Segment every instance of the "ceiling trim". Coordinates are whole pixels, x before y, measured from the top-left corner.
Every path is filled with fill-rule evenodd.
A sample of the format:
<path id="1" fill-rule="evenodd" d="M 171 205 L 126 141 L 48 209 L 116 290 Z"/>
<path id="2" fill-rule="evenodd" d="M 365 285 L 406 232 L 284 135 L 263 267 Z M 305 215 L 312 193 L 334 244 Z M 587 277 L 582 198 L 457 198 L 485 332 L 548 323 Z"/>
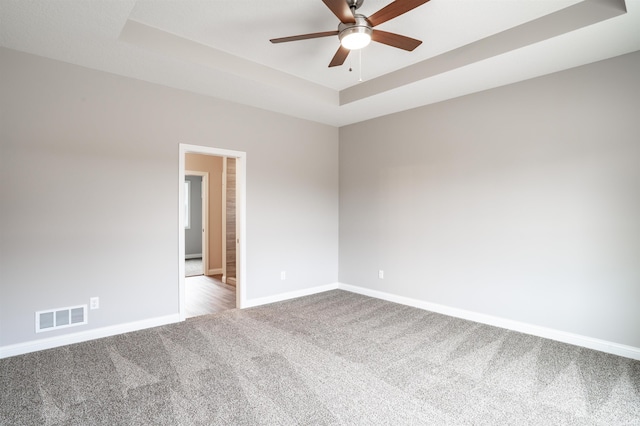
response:
<path id="1" fill-rule="evenodd" d="M 622 15 L 627 12 L 624 0 L 584 0 L 584 1 L 531 21 L 426 60 L 348 88 L 341 91 L 339 97 L 341 106 L 373 96 L 474 63 L 555 37 L 578 29 Z"/>
<path id="2" fill-rule="evenodd" d="M 321 1 L 282 0 L 277 6 L 260 0 L 236 2 L 185 0 L 178 5 L 174 1 L 134 0 L 0 1 L 0 13 L 4 21 L 0 28 L 0 46 L 84 67 L 332 126 L 339 127 L 507 85 L 634 52 L 640 50 L 640 0 L 455 0 L 430 2 L 430 6 L 389 25 L 387 29 L 421 36 L 429 54 L 411 56 L 374 43 L 365 57 L 364 67 L 374 51 L 389 73 L 372 72 L 357 84 L 347 69 L 317 72 L 307 65 L 323 62 L 326 41 L 274 48 L 265 36 L 286 23 L 293 32 L 335 21 Z M 346 74 L 354 84 L 326 84 L 327 81 L 344 82 Z M 392 0 L 376 0 L 387 5 Z M 243 11 L 249 4 L 251 13 Z"/>
<path id="3" fill-rule="evenodd" d="M 335 105 L 339 104 L 339 93 L 335 90 L 237 56 L 203 44 L 133 20 L 127 19 L 118 40 L 173 58 L 208 67 L 255 82 L 272 86 L 300 95 L 308 96 L 320 102 Z"/>

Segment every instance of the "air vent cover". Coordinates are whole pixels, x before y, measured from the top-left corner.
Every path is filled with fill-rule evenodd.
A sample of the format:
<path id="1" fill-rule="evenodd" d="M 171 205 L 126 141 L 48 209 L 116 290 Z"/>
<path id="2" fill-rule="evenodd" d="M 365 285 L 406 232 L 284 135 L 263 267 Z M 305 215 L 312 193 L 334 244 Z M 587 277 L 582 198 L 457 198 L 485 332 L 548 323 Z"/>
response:
<path id="1" fill-rule="evenodd" d="M 36 333 L 70 327 L 80 325 L 87 324 L 87 305 L 80 305 L 78 306 L 61 308 L 43 311 L 39 311 L 35 313 L 35 329 Z"/>

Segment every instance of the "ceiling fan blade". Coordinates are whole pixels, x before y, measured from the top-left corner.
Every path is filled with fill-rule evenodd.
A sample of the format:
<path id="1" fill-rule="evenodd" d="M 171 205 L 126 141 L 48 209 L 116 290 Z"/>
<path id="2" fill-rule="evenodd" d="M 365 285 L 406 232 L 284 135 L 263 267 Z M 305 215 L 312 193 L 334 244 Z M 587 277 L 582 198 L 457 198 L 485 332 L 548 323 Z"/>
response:
<path id="1" fill-rule="evenodd" d="M 352 12 L 346 0 L 322 0 L 325 4 L 335 15 L 342 23 L 354 23 L 356 22 Z"/>
<path id="2" fill-rule="evenodd" d="M 278 43 L 295 41 L 309 39 L 339 35 L 338 30 L 334 31 L 331 31 L 312 33 L 300 35 L 271 39 L 270 41 L 273 43 Z"/>
<path id="3" fill-rule="evenodd" d="M 401 35 L 393 33 L 383 31 L 379 30 L 373 30 L 372 35 L 372 40 L 387 45 L 409 51 L 412 51 L 422 43 L 422 41 Z"/>
<path id="4" fill-rule="evenodd" d="M 350 51 L 351 50 L 344 48 L 341 44 L 340 46 L 330 63 L 328 67 L 333 67 L 342 65 L 346 59 Z"/>
<path id="5" fill-rule="evenodd" d="M 411 10 L 428 2 L 430 0 L 396 0 L 373 14 L 367 18 L 367 21 L 374 27 L 399 16 Z"/>

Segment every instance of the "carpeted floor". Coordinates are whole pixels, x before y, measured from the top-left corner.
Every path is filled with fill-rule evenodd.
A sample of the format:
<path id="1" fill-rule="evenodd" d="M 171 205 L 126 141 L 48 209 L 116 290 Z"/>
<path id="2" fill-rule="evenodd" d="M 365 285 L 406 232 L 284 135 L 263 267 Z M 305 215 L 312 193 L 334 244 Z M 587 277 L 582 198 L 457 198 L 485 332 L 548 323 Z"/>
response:
<path id="1" fill-rule="evenodd" d="M 13 425 L 379 425 L 640 425 L 640 362 L 336 290 L 267 306 L 195 318 L 186 322 L 0 360 L 0 424 Z"/>

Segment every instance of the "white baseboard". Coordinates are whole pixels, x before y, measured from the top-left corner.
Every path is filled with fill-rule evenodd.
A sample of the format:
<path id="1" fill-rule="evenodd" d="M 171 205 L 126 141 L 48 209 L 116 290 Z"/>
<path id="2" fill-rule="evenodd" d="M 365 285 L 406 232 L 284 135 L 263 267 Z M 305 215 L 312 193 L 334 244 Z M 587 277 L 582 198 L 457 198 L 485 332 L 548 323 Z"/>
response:
<path id="1" fill-rule="evenodd" d="M 326 291 L 338 289 L 339 287 L 339 283 L 332 283 L 334 284 L 329 284 L 296 291 L 278 294 L 271 296 L 246 300 L 245 304 L 240 308 L 247 308 L 264 305 L 277 302 L 301 297 L 324 292 Z"/>
<path id="2" fill-rule="evenodd" d="M 640 348 L 624 345 L 590 337 L 566 332 L 507 319 L 437 304 L 384 292 L 346 284 L 340 283 L 337 288 L 347 291 L 422 309 L 450 316 L 507 329 L 587 348 L 633 359 L 640 360 Z"/>
<path id="3" fill-rule="evenodd" d="M 473 321 L 579 346 L 633 359 L 640 360 L 640 348 L 624 345 L 603 340 L 511 320 L 424 301 L 394 294 L 341 283 L 333 283 L 325 285 L 260 298 L 250 299 L 240 308 L 248 308 L 306 296 L 332 290 L 339 289 L 417 308 L 450 316 Z M 59 336 L 0 347 L 0 359 L 28 353 L 91 340 L 168 324 L 180 321 L 179 314 L 166 316 L 73 333 Z"/>
<path id="4" fill-rule="evenodd" d="M 0 347 L 0 359 L 28 353 L 67 345 L 130 332 L 164 325 L 181 321 L 178 314 L 152 318 L 139 321 L 72 333 L 63 335 Z"/>
<path id="5" fill-rule="evenodd" d="M 202 258 L 202 253 L 198 254 L 185 254 L 185 259 L 189 259 Z"/>

